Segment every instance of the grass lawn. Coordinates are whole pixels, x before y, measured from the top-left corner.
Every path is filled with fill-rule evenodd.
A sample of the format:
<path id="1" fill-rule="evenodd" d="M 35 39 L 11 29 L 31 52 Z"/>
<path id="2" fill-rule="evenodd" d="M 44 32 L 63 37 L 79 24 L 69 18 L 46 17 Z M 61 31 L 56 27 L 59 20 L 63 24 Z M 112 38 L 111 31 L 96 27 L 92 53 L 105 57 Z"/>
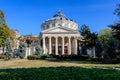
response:
<path id="1" fill-rule="evenodd" d="M 120 68 L 120 64 L 94 64 L 84 61 L 54 61 L 40 60 L 36 60 L 18 59 L 12 59 L 8 61 L 2 60 L 0 60 L 0 80 L 120 80 L 120 70 L 115 70 L 110 68 L 115 67 Z M 84 67 L 95 67 L 93 66 L 102 67 L 100 68 L 81 68 Z M 101 69 L 103 68 L 108 68 L 106 69 Z M 75 67 L 70 67 L 73 66 Z M 3 69 L 4 68 L 6 69 Z"/>
<path id="2" fill-rule="evenodd" d="M 88 67 L 92 67 L 96 66 L 101 67 L 108 67 L 108 68 L 112 67 L 116 67 L 120 68 L 120 64 L 97 64 L 87 63 L 84 61 L 54 61 L 40 60 L 34 60 L 20 59 L 12 59 L 8 61 L 0 60 L 0 68 L 24 68 L 39 67 L 49 67 L 64 66 L 73 66 Z"/>
<path id="3" fill-rule="evenodd" d="M 105 69 L 97 69 L 95 68 L 91 69 L 93 68 L 86 69 L 88 68 L 72 67 L 41 67 L 39 68 L 30 68 L 14 69 L 4 69 L 0 70 L 0 80 L 120 80 L 120 72 L 119 70 Z"/>

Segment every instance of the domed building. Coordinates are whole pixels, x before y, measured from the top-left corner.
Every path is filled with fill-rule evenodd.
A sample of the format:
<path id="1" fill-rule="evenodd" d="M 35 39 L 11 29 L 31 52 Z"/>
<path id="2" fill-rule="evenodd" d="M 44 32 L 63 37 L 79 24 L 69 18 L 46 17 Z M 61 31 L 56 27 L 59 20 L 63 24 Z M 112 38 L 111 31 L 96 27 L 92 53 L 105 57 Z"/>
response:
<path id="1" fill-rule="evenodd" d="M 66 55 L 77 54 L 78 45 L 78 41 L 81 41 L 83 38 L 80 34 L 78 30 L 78 24 L 74 21 L 71 19 L 67 18 L 64 14 L 59 11 L 58 13 L 53 16 L 53 18 L 49 19 L 42 23 L 41 28 L 40 38 L 41 40 L 41 46 L 42 46 L 44 50 L 44 54 L 49 54 L 62 55 Z"/>

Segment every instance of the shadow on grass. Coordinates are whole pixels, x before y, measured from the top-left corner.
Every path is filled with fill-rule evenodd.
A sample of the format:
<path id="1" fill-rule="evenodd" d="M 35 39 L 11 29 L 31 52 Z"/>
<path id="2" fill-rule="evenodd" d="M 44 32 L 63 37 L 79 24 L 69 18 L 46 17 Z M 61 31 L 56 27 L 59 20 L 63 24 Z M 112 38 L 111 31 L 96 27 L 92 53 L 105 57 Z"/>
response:
<path id="1" fill-rule="evenodd" d="M 52 58 L 48 58 L 50 59 L 45 59 L 49 62 L 67 62 L 71 63 L 84 64 L 97 64 L 95 65 L 100 64 L 114 64 L 112 65 L 116 64 L 120 64 L 120 58 L 109 59 L 99 58 L 95 58 L 83 60 L 84 59 L 80 60 L 82 59 L 62 59 Z"/>

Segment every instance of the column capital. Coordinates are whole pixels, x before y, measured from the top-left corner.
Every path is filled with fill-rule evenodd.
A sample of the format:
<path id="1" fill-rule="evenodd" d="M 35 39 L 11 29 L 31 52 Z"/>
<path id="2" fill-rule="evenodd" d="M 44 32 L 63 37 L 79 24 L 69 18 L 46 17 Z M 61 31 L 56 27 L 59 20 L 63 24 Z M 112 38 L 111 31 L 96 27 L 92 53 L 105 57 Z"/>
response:
<path id="1" fill-rule="evenodd" d="M 48 36 L 48 38 L 51 38 L 53 36 Z"/>
<path id="2" fill-rule="evenodd" d="M 72 36 L 68 36 L 69 40 L 71 37 Z"/>
<path id="3" fill-rule="evenodd" d="M 46 36 L 42 36 L 42 37 L 44 40 Z"/>
<path id="4" fill-rule="evenodd" d="M 63 38 L 66 36 L 61 36 Z"/>
<path id="5" fill-rule="evenodd" d="M 55 38 L 58 38 L 58 36 L 55 36 Z"/>
<path id="6" fill-rule="evenodd" d="M 77 36 L 74 36 L 75 39 L 77 39 Z"/>

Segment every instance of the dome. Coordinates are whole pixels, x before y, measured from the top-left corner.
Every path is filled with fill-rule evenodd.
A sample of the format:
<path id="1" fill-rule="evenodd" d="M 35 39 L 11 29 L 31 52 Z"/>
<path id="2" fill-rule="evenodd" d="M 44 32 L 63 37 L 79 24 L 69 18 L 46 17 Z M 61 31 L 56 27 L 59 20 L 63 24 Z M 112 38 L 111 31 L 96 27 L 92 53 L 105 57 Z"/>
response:
<path id="1" fill-rule="evenodd" d="M 52 17 L 54 18 L 51 18 L 42 23 L 41 27 L 42 29 L 43 30 L 51 28 L 60 26 L 63 27 L 67 27 L 72 29 L 76 29 L 74 30 L 78 29 L 78 24 L 74 21 L 72 19 L 68 18 L 60 11 L 59 11 Z"/>
<path id="2" fill-rule="evenodd" d="M 65 17 L 64 13 L 63 15 L 61 11 L 57 11 L 59 12 L 52 17 Z"/>

